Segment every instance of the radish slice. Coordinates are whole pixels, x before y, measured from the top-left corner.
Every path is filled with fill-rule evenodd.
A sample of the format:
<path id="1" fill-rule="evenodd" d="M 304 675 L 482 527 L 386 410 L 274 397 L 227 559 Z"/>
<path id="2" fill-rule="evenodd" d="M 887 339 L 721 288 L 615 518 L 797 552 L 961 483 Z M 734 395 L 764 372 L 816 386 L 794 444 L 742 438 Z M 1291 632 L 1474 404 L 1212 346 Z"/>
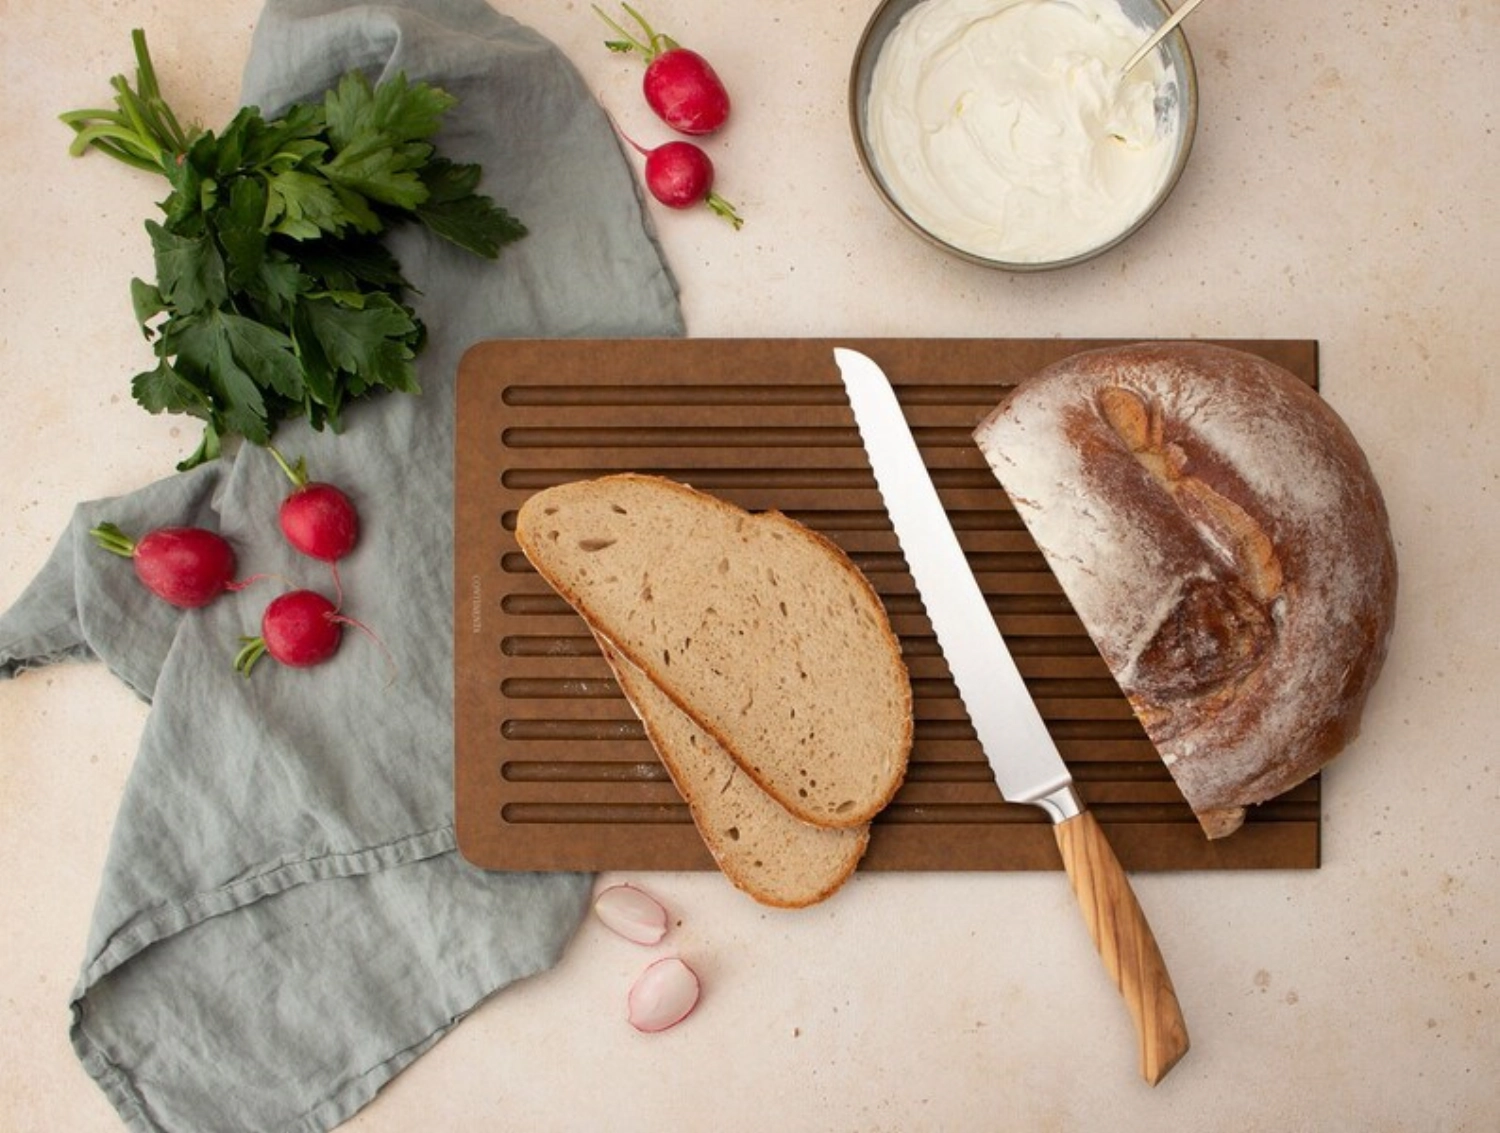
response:
<path id="1" fill-rule="evenodd" d="M 700 994 L 700 981 L 693 969 L 678 957 L 669 957 L 658 960 L 647 967 L 630 990 L 628 997 L 628 1020 L 637 1030 L 648 1033 L 666 1030 L 682 1020 L 694 1009 Z"/>
<path id="2" fill-rule="evenodd" d="M 629 884 L 621 884 L 609 887 L 602 891 L 596 900 L 594 910 L 601 921 L 613 931 L 625 938 L 642 945 L 653 945 L 660 942 L 667 932 L 667 910 L 647 893 Z"/>

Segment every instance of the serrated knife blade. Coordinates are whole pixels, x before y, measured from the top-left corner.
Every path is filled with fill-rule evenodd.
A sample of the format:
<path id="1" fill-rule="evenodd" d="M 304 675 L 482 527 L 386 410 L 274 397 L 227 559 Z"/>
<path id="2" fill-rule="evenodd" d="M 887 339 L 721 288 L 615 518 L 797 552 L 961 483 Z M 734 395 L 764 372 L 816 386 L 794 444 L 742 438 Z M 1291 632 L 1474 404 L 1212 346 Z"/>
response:
<path id="1" fill-rule="evenodd" d="M 864 353 L 835 347 L 834 355 L 878 488 L 942 652 L 1002 794 L 1007 801 L 1039 806 L 1051 819 L 1066 870 L 1100 957 L 1128 1006 L 1140 1041 L 1142 1076 L 1154 1086 L 1186 1052 L 1189 1040 L 1176 996 L 1152 931 L 1103 832 L 1084 804 L 996 624 L 939 497 L 897 397 L 882 369 Z"/>

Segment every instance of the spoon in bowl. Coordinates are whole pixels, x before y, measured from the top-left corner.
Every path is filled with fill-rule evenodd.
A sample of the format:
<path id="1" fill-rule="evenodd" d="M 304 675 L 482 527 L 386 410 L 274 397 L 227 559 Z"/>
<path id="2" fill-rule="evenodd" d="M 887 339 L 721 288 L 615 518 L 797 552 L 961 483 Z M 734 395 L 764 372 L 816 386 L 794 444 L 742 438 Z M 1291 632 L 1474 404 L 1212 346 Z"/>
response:
<path id="1" fill-rule="evenodd" d="M 1179 23 L 1200 4 L 1203 0 L 1184 0 L 1183 4 L 1163 22 L 1124 65 L 1121 69 L 1121 75 L 1128 73 L 1156 48 L 1159 43 L 1176 28 Z"/>

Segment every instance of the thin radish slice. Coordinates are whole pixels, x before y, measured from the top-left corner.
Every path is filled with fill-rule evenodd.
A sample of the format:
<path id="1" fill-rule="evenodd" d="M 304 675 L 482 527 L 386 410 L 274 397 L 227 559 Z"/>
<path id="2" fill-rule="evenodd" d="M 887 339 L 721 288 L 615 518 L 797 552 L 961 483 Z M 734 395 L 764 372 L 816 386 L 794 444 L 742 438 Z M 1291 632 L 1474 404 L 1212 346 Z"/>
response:
<path id="1" fill-rule="evenodd" d="M 604 924 L 619 935 L 639 944 L 652 945 L 661 942 L 667 931 L 667 910 L 647 893 L 629 884 L 609 886 L 599 894 L 594 906 L 595 913 Z"/>
<path id="2" fill-rule="evenodd" d="M 632 1026 L 641 1032 L 656 1033 L 672 1027 L 690 1014 L 698 1000 L 701 988 L 699 978 L 693 969 L 678 957 L 668 957 L 658 960 L 647 967 L 630 990 L 628 997 L 628 1019 Z"/>

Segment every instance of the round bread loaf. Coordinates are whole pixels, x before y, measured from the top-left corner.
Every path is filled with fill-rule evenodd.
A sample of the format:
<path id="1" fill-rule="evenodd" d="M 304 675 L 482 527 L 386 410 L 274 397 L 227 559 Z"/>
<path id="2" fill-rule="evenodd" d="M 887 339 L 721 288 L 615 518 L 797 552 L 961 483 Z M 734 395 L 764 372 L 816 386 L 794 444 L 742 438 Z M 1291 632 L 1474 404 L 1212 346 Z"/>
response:
<path id="1" fill-rule="evenodd" d="M 1220 838 L 1241 826 L 1245 810 L 1302 782 L 1338 753 L 1355 734 L 1368 693 L 1382 666 L 1393 624 L 1398 571 L 1384 501 L 1363 453 L 1344 422 L 1304 382 L 1256 355 L 1210 344 L 1183 342 L 1098 349 L 1067 358 L 1022 383 L 980 425 L 974 436 L 1208 836 Z"/>

